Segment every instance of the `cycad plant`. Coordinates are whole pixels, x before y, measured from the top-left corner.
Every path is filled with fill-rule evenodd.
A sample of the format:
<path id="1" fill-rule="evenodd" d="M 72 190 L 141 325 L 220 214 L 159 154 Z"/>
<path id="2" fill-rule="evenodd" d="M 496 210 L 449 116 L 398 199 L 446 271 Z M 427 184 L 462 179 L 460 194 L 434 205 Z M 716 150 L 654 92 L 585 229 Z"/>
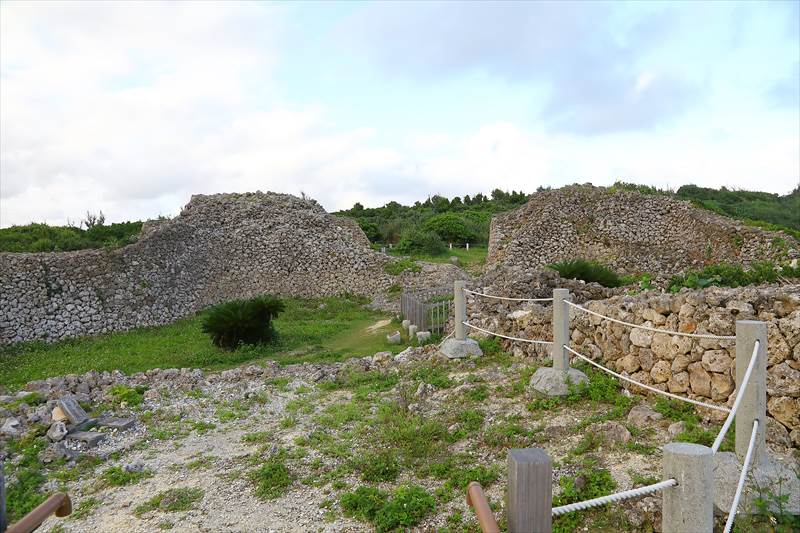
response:
<path id="1" fill-rule="evenodd" d="M 271 295 L 265 295 L 250 299 L 228 301 L 211 308 L 207 313 L 202 325 L 202 330 L 210 336 L 213 344 L 226 349 L 233 350 L 241 344 L 262 344 L 274 341 L 276 336 L 272 321 L 285 307 L 281 300 Z"/>

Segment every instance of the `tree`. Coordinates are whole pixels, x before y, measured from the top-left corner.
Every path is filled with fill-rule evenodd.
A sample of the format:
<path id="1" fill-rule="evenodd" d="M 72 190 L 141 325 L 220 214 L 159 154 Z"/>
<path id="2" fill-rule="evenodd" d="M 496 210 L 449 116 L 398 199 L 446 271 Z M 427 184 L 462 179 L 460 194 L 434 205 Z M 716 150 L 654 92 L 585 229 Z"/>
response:
<path id="1" fill-rule="evenodd" d="M 97 226 L 103 226 L 105 221 L 105 216 L 101 209 L 99 215 L 91 212 L 87 211 L 86 218 L 83 223 L 87 229 Z"/>

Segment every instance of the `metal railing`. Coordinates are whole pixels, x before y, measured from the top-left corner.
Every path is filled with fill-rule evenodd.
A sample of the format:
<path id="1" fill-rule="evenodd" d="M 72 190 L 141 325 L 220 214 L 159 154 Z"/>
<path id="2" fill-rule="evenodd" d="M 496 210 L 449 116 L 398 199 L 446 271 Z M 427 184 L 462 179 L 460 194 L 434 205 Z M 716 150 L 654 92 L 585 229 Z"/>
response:
<path id="1" fill-rule="evenodd" d="M 452 290 L 448 287 L 441 287 L 437 288 L 415 291 L 404 291 L 401 295 L 401 316 L 418 327 L 418 331 L 429 331 L 433 334 L 443 335 L 453 310 Z"/>
<path id="2" fill-rule="evenodd" d="M 491 510 L 484 492 L 480 484 L 474 481 L 469 483 L 467 490 L 467 495 L 466 500 L 468 505 L 473 507 L 480 527 L 483 533 L 500 533 L 499 527 L 494 515 Z"/>
<path id="3" fill-rule="evenodd" d="M 44 521 L 52 515 L 59 517 L 64 517 L 69 515 L 72 511 L 72 504 L 69 496 L 65 493 L 57 493 L 52 495 L 40 505 L 35 508 L 19 521 L 9 526 L 5 533 L 30 533 L 39 528 Z"/>

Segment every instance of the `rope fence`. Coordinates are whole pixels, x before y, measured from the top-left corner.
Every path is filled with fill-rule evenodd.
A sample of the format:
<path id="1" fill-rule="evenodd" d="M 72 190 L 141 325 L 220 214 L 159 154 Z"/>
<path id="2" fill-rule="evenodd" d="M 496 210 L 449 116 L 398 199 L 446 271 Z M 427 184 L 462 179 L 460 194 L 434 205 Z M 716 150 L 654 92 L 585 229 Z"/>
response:
<path id="1" fill-rule="evenodd" d="M 760 341 L 755 340 L 753 352 L 742 382 L 738 386 L 739 389 L 735 398 L 734 403 L 722 427 L 711 448 L 715 454 L 721 445 L 728 430 L 732 423 L 741 403 L 744 391 L 747 387 L 755 364 L 760 346 Z"/>
<path id="2" fill-rule="evenodd" d="M 754 420 L 750 440 L 742 469 L 737 486 L 734 498 L 724 528 L 724 533 L 730 533 L 737 511 L 739 502 L 752 459 L 753 449 L 754 451 L 759 426 L 758 419 Z"/>
<path id="3" fill-rule="evenodd" d="M 571 348 L 565 345 L 564 349 L 601 370 L 602 370 L 620 379 L 650 391 L 678 400 L 697 405 L 703 407 L 724 412 L 730 412 L 730 410 L 724 407 L 707 403 L 667 392 L 637 381 L 613 371 L 603 366 Z"/>
<path id="4" fill-rule="evenodd" d="M 681 336 L 693 338 L 711 339 L 718 340 L 735 340 L 736 336 L 722 336 L 710 334 L 699 334 L 679 332 L 659 329 L 627 322 L 600 314 L 567 300 L 564 300 L 567 305 L 584 312 L 612 322 L 638 329 L 675 336 Z"/>
<path id="5" fill-rule="evenodd" d="M 551 513 L 555 516 L 599 506 L 614 502 L 621 501 L 630 498 L 637 497 L 656 492 L 677 485 L 676 479 L 669 479 L 654 484 L 615 493 L 579 502 L 553 508 Z"/>
<path id="6" fill-rule="evenodd" d="M 463 289 L 465 293 L 479 296 L 487 298 L 494 299 L 509 301 L 532 302 L 549 302 L 553 301 L 553 297 L 547 298 L 516 298 L 491 295 L 467 289 Z"/>
<path id="7" fill-rule="evenodd" d="M 490 331 L 464 321 L 463 324 L 468 327 L 487 334 L 498 337 L 514 341 L 535 344 L 540 344 L 549 345 L 553 344 L 552 341 L 536 340 L 527 339 L 509 336 Z"/>
<path id="8" fill-rule="evenodd" d="M 551 346 L 552 366 L 538 368 L 529 385 L 536 393 L 552 396 L 565 394 L 563 384 L 569 382 L 576 373 L 584 381 L 588 377 L 570 366 L 570 354 L 604 372 L 644 390 L 703 408 L 728 413 L 711 448 L 697 443 L 671 442 L 663 446 L 663 480 L 653 484 L 552 508 L 553 465 L 544 450 L 537 448 L 509 449 L 508 521 L 509 531 L 552 531 L 553 517 L 662 491 L 662 533 L 682 533 L 686 531 L 712 531 L 714 524 L 714 499 L 707 496 L 715 489 L 714 457 L 736 418 L 735 453 L 743 464 L 724 532 L 731 530 L 752 464 L 760 464 L 760 455 L 765 448 L 767 349 L 767 324 L 753 319 L 736 321 L 736 336 L 670 331 L 632 323 L 606 316 L 569 301 L 570 295 L 568 289 L 554 289 L 552 298 L 513 298 L 487 294 L 466 289 L 465 281 L 454 281 L 455 329 L 441 342 L 442 353 L 451 357 L 462 357 L 471 345 L 481 355 L 477 343 L 466 335 L 467 328 L 510 341 Z M 594 316 L 629 327 L 673 336 L 730 341 L 735 339 L 736 389 L 731 408 L 681 396 L 641 382 L 612 370 L 570 347 L 570 307 Z M 466 316 L 467 294 L 506 301 L 552 301 L 552 341 L 529 339 L 500 333 L 469 323 Z"/>

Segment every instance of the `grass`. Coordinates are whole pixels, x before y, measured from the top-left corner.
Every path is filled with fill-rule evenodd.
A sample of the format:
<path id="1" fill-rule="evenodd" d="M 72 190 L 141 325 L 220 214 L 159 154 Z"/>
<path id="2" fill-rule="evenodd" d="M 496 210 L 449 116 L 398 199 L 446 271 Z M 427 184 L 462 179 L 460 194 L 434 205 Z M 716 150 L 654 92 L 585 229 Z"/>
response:
<path id="1" fill-rule="evenodd" d="M 457 257 L 459 265 L 468 270 L 481 266 L 485 263 L 488 251 L 487 246 L 471 246 L 469 250 L 461 248 L 446 249 L 443 254 L 437 255 L 433 255 L 421 253 L 416 253 L 412 255 L 412 259 L 429 262 L 442 263 L 450 263 L 450 257 Z M 386 250 L 392 255 L 401 255 L 395 250 Z"/>
<path id="2" fill-rule="evenodd" d="M 202 500 L 204 493 L 203 489 L 195 488 L 183 487 L 181 488 L 174 488 L 161 492 L 143 504 L 136 507 L 134 511 L 135 515 L 140 516 L 147 512 L 156 510 L 160 511 L 169 512 L 187 511 L 193 508 L 194 504 Z"/>
<path id="3" fill-rule="evenodd" d="M 129 472 L 118 466 L 114 466 L 106 470 L 101 476 L 101 478 L 105 485 L 115 487 L 125 486 L 138 483 L 143 479 L 153 474 L 147 471 Z"/>
<path id="4" fill-rule="evenodd" d="M 391 498 L 387 492 L 373 487 L 359 487 L 356 491 L 343 494 L 340 499 L 341 506 L 346 515 L 364 521 L 372 522 L 377 532 L 400 530 L 406 530 L 416 525 L 425 517 L 434 511 L 436 507 L 436 501 L 424 488 L 414 485 L 405 485 L 396 489 Z"/>
<path id="5" fill-rule="evenodd" d="M 255 494 L 259 497 L 265 499 L 273 499 L 279 497 L 285 493 L 294 480 L 294 477 L 285 464 L 281 457 L 273 457 L 260 467 L 249 474 L 249 478 L 255 486 Z"/>
<path id="6" fill-rule="evenodd" d="M 0 385 L 14 391 L 29 381 L 73 373 L 84 373 L 90 370 L 107 371 L 118 369 L 129 374 L 155 368 L 201 368 L 216 370 L 232 367 L 245 362 L 272 359 L 283 364 L 324 361 L 331 362 L 381 351 L 399 352 L 405 346 L 388 344 L 385 337 L 392 325 L 368 333 L 366 328 L 387 316 L 365 308 L 363 300 L 353 297 L 334 297 L 314 300 L 287 299 L 285 312 L 273 321 L 279 337 L 276 344 L 241 348 L 232 352 L 215 347 L 201 330 L 204 312 L 168 325 L 68 340 L 56 343 L 30 342 L 0 348 Z"/>

